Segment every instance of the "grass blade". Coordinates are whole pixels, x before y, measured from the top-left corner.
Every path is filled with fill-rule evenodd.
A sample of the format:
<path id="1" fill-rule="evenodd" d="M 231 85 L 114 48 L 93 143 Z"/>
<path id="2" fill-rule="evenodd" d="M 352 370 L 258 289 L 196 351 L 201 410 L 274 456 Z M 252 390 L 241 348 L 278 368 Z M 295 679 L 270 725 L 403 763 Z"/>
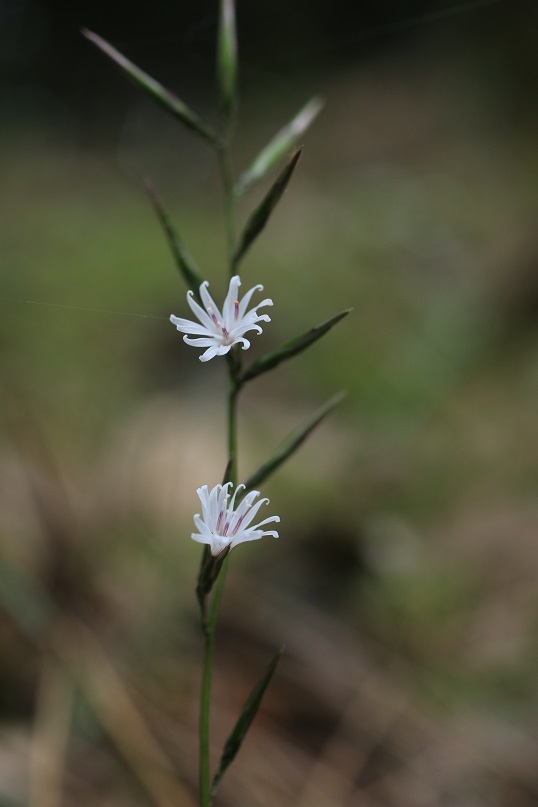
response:
<path id="1" fill-rule="evenodd" d="M 213 796 L 224 773 L 237 754 L 252 722 L 258 711 L 264 694 L 276 669 L 278 663 L 286 647 L 282 645 L 273 657 L 261 678 L 251 691 L 243 706 L 240 716 L 225 745 L 218 769 L 213 779 L 212 790 Z"/>
<path id="2" fill-rule="evenodd" d="M 186 126 L 214 145 L 217 139 L 215 134 L 205 122 L 179 98 L 129 60 L 109 43 L 98 35 L 86 29 L 82 29 L 83 35 L 106 55 L 126 74 L 139 86 Z"/>
<path id="3" fill-rule="evenodd" d="M 265 481 L 288 459 L 293 455 L 311 433 L 332 410 L 345 398 L 345 392 L 341 392 L 331 398 L 310 417 L 308 421 L 291 433 L 277 449 L 275 453 L 253 474 L 246 480 L 245 485 L 247 491 L 258 487 Z"/>
<path id="4" fill-rule="evenodd" d="M 300 353 L 313 344 L 324 335 L 335 325 L 348 315 L 352 309 L 348 309 L 343 311 L 299 336 L 292 339 L 285 343 L 274 351 L 263 356 L 257 360 L 245 371 L 240 380 L 241 385 L 242 384 L 276 367 L 282 362 L 287 360 Z"/>
<path id="5" fill-rule="evenodd" d="M 264 228 L 273 210 L 282 196 L 290 180 L 299 159 L 301 155 L 302 149 L 297 149 L 291 157 L 288 163 L 279 175 L 261 202 L 251 215 L 242 234 L 239 245 L 233 257 L 234 266 L 236 266 L 255 239 Z"/>
<path id="6" fill-rule="evenodd" d="M 158 217 L 179 271 L 186 283 L 188 288 L 192 290 L 197 298 L 199 297 L 199 288 L 203 281 L 197 266 L 194 260 L 190 254 L 185 248 L 179 235 L 173 226 L 169 216 L 163 205 L 155 187 L 150 179 L 146 179 L 146 184 L 147 190 Z"/>
<path id="7" fill-rule="evenodd" d="M 235 5 L 234 0 L 221 0 L 217 55 L 217 75 L 223 112 L 228 121 L 233 117 L 237 105 L 238 85 L 238 71 L 237 42 L 235 16 Z"/>
<path id="8" fill-rule="evenodd" d="M 260 152 L 246 172 L 239 178 L 235 188 L 235 193 L 238 197 L 242 195 L 265 177 L 284 155 L 288 153 L 295 145 L 297 141 L 313 122 L 322 108 L 324 103 L 321 98 L 315 97 L 308 102 L 291 121 L 278 132 L 264 149 Z"/>

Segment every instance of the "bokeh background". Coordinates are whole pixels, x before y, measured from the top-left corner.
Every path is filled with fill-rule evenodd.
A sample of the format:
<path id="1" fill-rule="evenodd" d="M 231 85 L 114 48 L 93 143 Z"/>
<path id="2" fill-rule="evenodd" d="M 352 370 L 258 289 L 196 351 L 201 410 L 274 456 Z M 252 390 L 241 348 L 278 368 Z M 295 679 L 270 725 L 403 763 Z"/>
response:
<path id="1" fill-rule="evenodd" d="M 288 433 L 339 388 L 348 398 L 264 490 L 281 518 L 281 539 L 242 546 L 232 557 L 217 644 L 214 696 L 214 758 L 253 682 L 281 641 L 288 646 L 255 725 L 224 782 L 218 803 L 225 807 L 371 807 L 530 807 L 538 802 L 537 662 L 538 400 L 537 80 L 538 6 L 515 0 L 463 3 L 387 0 L 380 2 L 239 0 L 242 103 L 233 163 L 238 174 L 275 132 L 314 94 L 323 94 L 327 106 L 304 140 L 304 156 L 283 201 L 242 266 L 244 284 L 262 283 L 274 302 L 273 321 L 251 350 L 255 356 L 347 307 L 354 312 L 310 351 L 252 384 L 241 399 L 240 475 L 254 471 Z M 220 481 L 225 464 L 224 367 L 217 361 L 203 366 L 167 321 L 170 313 L 186 315 L 185 291 L 146 195 L 142 179 L 150 175 L 218 298 L 225 291 L 224 237 L 218 176 L 211 152 L 127 82 L 79 33 L 83 25 L 95 30 L 215 121 L 214 54 L 217 2 L 74 2 L 3 0 L 0 4 L 0 313 L 0 635 L 0 807 L 188 806 L 195 803 L 198 681 L 201 644 L 193 589 L 201 551 L 189 538 L 198 485 Z M 240 204 L 242 222 L 263 189 Z"/>

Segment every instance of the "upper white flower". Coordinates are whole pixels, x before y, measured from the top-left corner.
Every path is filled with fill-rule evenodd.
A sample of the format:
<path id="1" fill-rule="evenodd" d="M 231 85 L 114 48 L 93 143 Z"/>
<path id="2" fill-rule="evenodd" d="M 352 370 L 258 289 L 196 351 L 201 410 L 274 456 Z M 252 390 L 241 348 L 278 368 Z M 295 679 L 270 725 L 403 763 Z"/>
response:
<path id="1" fill-rule="evenodd" d="M 230 499 L 231 482 L 222 485 L 218 483 L 210 492 L 206 484 L 197 490 L 202 508 L 202 515 L 198 514 L 194 515 L 194 522 L 198 532 L 191 535 L 192 539 L 200 543 L 209 544 L 212 556 L 217 556 L 229 547 L 231 549 L 240 543 L 259 539 L 266 535 L 278 537 L 278 532 L 261 529 L 266 524 L 280 521 L 279 516 L 272 516 L 253 526 L 249 526 L 256 516 L 262 504 L 270 502 L 265 497 L 254 504 L 254 500 L 260 495 L 259 491 L 253 490 L 246 495 L 235 509 L 235 500 L 239 491 L 245 488 L 243 484 L 238 485 Z"/>
<path id="2" fill-rule="evenodd" d="M 266 299 L 248 312 L 247 307 L 255 290 L 263 290 L 263 286 L 258 285 L 249 290 L 239 302 L 238 295 L 241 280 L 237 275 L 231 278 L 228 290 L 221 313 L 209 294 L 207 280 L 200 286 L 199 291 L 205 310 L 196 302 L 192 290 L 187 293 L 187 301 L 192 311 L 198 319 L 199 323 L 171 315 L 170 320 L 181 333 L 194 335 L 194 337 L 186 335 L 182 338 L 188 344 L 208 349 L 200 356 L 200 361 L 207 361 L 218 355 L 224 355 L 236 344 L 241 343 L 245 351 L 251 344 L 243 335 L 249 331 L 254 330 L 261 334 L 262 329 L 257 323 L 261 321 L 270 322 L 270 317 L 266 314 L 259 315 L 257 312 L 260 307 L 274 304 L 271 299 Z"/>

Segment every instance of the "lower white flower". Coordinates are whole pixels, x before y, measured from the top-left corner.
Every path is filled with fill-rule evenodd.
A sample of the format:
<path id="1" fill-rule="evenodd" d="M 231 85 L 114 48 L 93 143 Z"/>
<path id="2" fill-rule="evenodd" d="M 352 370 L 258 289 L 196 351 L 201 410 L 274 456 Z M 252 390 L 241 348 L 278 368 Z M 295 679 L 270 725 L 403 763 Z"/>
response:
<path id="1" fill-rule="evenodd" d="M 254 490 L 249 492 L 235 508 L 235 502 L 238 492 L 246 487 L 242 484 L 238 485 L 230 498 L 231 482 L 223 485 L 218 484 L 210 491 L 206 484 L 197 490 L 202 508 L 202 515 L 198 514 L 194 515 L 194 522 L 198 532 L 191 535 L 192 539 L 200 543 L 209 544 L 212 556 L 217 556 L 228 548 L 232 549 L 240 543 L 259 539 L 266 535 L 278 538 L 278 532 L 262 528 L 269 523 L 281 521 L 278 516 L 272 516 L 250 527 L 262 504 L 270 502 L 266 497 L 254 503 L 261 492 Z"/>
<path id="2" fill-rule="evenodd" d="M 196 302 L 192 290 L 187 293 L 187 301 L 191 309 L 199 321 L 199 323 L 171 315 L 170 320 L 180 332 L 186 334 L 183 338 L 187 344 L 206 349 L 199 359 L 204 362 L 218 355 L 225 355 L 235 344 L 242 344 L 244 351 L 250 347 L 250 342 L 243 336 L 248 332 L 254 330 L 262 334 L 262 328 L 257 323 L 261 321 L 270 322 L 270 317 L 266 314 L 258 315 L 258 309 L 264 306 L 273 306 L 272 299 L 266 299 L 247 312 L 253 292 L 264 289 L 262 285 L 253 286 L 239 301 L 238 293 L 241 282 L 238 275 L 231 278 L 228 291 L 221 312 L 213 301 L 207 289 L 208 285 L 206 280 L 198 289 L 205 309 Z"/>

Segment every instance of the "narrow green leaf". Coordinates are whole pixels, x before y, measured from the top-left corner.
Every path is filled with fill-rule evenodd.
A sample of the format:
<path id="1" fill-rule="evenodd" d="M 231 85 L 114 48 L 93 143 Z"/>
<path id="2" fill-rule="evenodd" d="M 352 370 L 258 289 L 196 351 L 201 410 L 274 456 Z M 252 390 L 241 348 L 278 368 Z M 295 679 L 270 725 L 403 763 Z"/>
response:
<path id="1" fill-rule="evenodd" d="M 321 98 L 315 97 L 308 102 L 291 121 L 278 132 L 264 149 L 260 152 L 251 165 L 242 175 L 237 182 L 235 189 L 236 196 L 240 196 L 264 178 L 280 159 L 294 147 L 297 141 L 313 122 L 322 108 L 324 103 Z"/>
<path id="2" fill-rule="evenodd" d="M 295 150 L 288 163 L 279 175 L 259 205 L 253 212 L 248 220 L 233 258 L 234 266 L 239 262 L 255 239 L 264 228 L 273 210 L 282 196 L 290 180 L 301 154 L 302 148 Z"/>
<path id="3" fill-rule="evenodd" d="M 217 787 L 224 773 L 237 754 L 252 722 L 258 711 L 265 692 L 276 669 L 278 663 L 285 649 L 283 644 L 272 659 L 261 678 L 252 690 L 246 700 L 238 720 L 225 745 L 218 769 L 214 777 L 212 785 L 212 794 L 214 795 Z"/>
<path id="4" fill-rule="evenodd" d="M 220 7 L 220 17 L 218 37 L 217 62 L 217 75 L 223 111 L 228 120 L 233 114 L 237 104 L 238 77 L 237 40 L 236 34 L 235 9 L 234 0 L 221 0 Z"/>
<path id="5" fill-rule="evenodd" d="M 335 325 L 348 315 L 352 309 L 348 309 L 343 311 L 299 336 L 288 341 L 274 351 L 261 357 L 252 364 L 244 373 L 240 379 L 240 383 L 242 384 L 274 368 L 284 361 L 289 359 L 303 351 L 318 340 L 325 334 Z"/>
<path id="6" fill-rule="evenodd" d="M 268 459 L 259 469 L 246 480 L 245 485 L 247 491 L 257 488 L 279 468 L 289 457 L 293 455 L 319 423 L 345 398 L 345 392 L 340 392 L 329 400 L 312 415 L 308 421 L 291 433 L 277 449 L 273 456 Z"/>
<path id="7" fill-rule="evenodd" d="M 175 95 L 146 73 L 135 65 L 109 43 L 98 35 L 86 29 L 82 29 L 83 35 L 104 53 L 132 79 L 168 111 L 190 129 L 194 131 L 213 144 L 217 141 L 216 135 L 206 123 L 192 110 Z"/>
<path id="8" fill-rule="evenodd" d="M 155 187 L 150 179 L 146 179 L 146 184 L 147 190 L 167 239 L 170 248 L 179 271 L 189 288 L 194 292 L 195 296 L 199 299 L 199 288 L 203 281 L 197 266 L 194 260 L 183 244 L 179 235 L 173 226 L 169 216 L 164 207 Z"/>

